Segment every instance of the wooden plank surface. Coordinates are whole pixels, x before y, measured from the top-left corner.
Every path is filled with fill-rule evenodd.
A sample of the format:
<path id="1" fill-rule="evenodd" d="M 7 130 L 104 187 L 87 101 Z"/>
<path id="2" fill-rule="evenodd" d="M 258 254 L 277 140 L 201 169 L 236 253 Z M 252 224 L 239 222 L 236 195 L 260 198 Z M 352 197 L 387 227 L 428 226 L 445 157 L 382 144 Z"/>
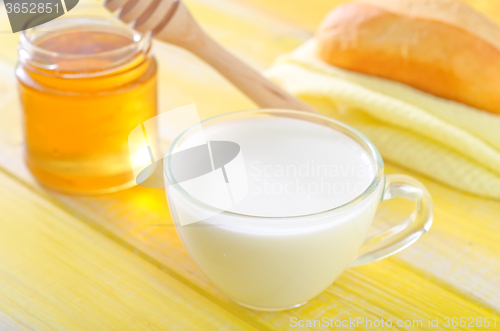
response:
<path id="1" fill-rule="evenodd" d="M 239 319 L 135 254 L 86 224 L 59 208 L 43 196 L 4 174 L 0 174 L 0 209 L 2 215 L 0 219 L 0 329 L 59 330 L 222 330 L 258 330 L 249 324 Z"/>
<path id="2" fill-rule="evenodd" d="M 46 233 L 56 237 L 60 231 L 80 230 L 73 233 L 74 239 L 83 245 L 95 241 L 96 231 L 106 234 L 112 245 L 123 247 L 123 252 L 98 255 L 102 263 L 119 263 L 122 271 L 132 267 L 118 254 L 129 255 L 134 248 L 139 256 L 131 256 L 149 268 L 161 270 L 161 274 L 143 274 L 166 288 L 175 287 L 194 301 L 193 305 L 202 306 L 237 327 L 241 321 L 249 321 L 259 329 L 289 329 L 289 318 L 308 319 L 326 316 L 339 319 L 360 316 L 376 319 L 420 319 L 427 321 L 428 317 L 463 316 L 499 316 L 500 302 L 500 202 L 478 198 L 455 191 L 416 175 L 429 189 L 435 201 L 435 221 L 431 230 L 418 243 L 389 259 L 347 271 L 326 291 L 304 307 L 280 313 L 261 313 L 242 308 L 230 302 L 210 284 L 188 257 L 172 225 L 163 190 L 135 188 L 105 196 L 76 198 L 46 192 L 37 185 L 22 163 L 20 114 L 12 68 L 16 60 L 15 48 L 18 38 L 14 35 L 1 35 L 0 72 L 0 167 L 34 189 L 29 191 L 16 181 L 8 180 L 8 190 L 17 193 L 20 204 L 28 191 L 32 200 L 58 207 L 59 222 L 66 224 L 65 230 L 45 228 Z M 245 0 L 240 1 L 218 0 L 186 1 L 194 14 L 213 36 L 260 70 L 269 66 L 275 57 L 294 48 L 309 37 L 318 17 L 334 2 L 316 0 L 309 2 L 315 15 L 303 15 L 302 5 L 288 6 L 282 1 Z M 155 45 L 160 64 L 160 103 L 163 111 L 195 101 L 203 118 L 220 113 L 254 107 L 251 103 L 212 70 L 184 51 L 159 43 Z M 38 237 L 40 243 L 57 252 L 58 245 L 34 234 L 30 237 L 22 232 L 23 222 L 10 222 L 11 231 L 18 240 L 10 240 L 9 251 L 25 252 L 18 259 L 32 263 L 43 262 L 43 258 L 32 260 L 26 252 L 27 238 Z M 396 200 L 383 203 L 379 212 L 377 223 L 383 226 L 398 220 L 411 210 L 411 204 Z M 32 318 L 31 312 L 21 309 L 4 310 L 2 319 L 14 323 Z M 99 278 L 97 268 L 86 271 L 87 277 L 96 277 L 94 286 L 107 294 L 114 282 Z M 94 1 L 82 1 L 75 13 L 90 13 L 107 14 Z M 3 294 L 19 307 L 24 299 L 12 286 L 2 287 Z M 68 277 L 60 291 L 89 306 L 88 299 L 72 291 Z M 175 321 L 192 313 L 190 304 L 182 300 L 177 306 Z M 499 8 L 490 2 L 481 1 L 474 4 L 494 15 Z M 151 305 L 151 323 L 161 324 L 162 310 Z M 70 323 L 71 308 L 53 318 L 53 322 Z M 34 221 L 45 209 L 25 208 Z M 83 269 L 78 260 L 64 255 L 66 263 Z M 122 281 L 133 285 L 139 279 L 124 273 Z M 144 302 L 156 302 L 161 299 L 146 291 Z M 403 169 L 388 165 L 387 172 L 409 173 Z M 109 297 L 101 302 L 114 307 L 117 301 Z M 9 273 L 0 268 L 0 282 L 8 278 Z M 80 231 L 83 223 L 98 230 Z M 37 286 L 36 278 L 25 280 L 31 286 Z M 107 317 L 118 316 L 119 307 Z M 200 326 L 205 315 L 201 314 L 197 320 Z M 221 325 L 217 316 L 211 325 Z M 2 198 L 11 194 L 4 190 L 0 194 Z M 85 282 L 85 276 L 80 277 L 76 282 Z M 1 264 L 8 256 L 0 255 Z M 9 206 L 0 204 L 0 211 Z M 54 271 L 62 265 L 55 264 Z M 72 242 L 62 241 L 67 246 Z"/>
<path id="3" fill-rule="evenodd" d="M 340 4 L 348 2 L 348 0 L 314 0 L 302 1 L 276 0 L 271 1 L 265 0 L 242 0 L 247 4 L 259 10 L 264 11 L 277 19 L 302 28 L 312 31 L 317 27 L 319 23 L 325 16 L 328 11 Z M 494 21 L 500 24 L 500 3 L 495 0 L 460 0 L 467 3 L 475 9 L 487 15 Z"/>

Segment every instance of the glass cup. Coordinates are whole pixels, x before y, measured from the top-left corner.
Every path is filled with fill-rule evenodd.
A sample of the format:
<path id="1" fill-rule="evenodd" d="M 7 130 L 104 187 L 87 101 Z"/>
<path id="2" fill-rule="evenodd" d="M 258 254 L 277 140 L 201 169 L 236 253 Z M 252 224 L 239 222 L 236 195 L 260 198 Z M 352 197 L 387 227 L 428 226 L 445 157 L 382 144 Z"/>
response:
<path id="1" fill-rule="evenodd" d="M 432 221 L 432 200 L 425 187 L 413 178 L 403 175 L 384 175 L 384 165 L 379 153 L 373 144 L 358 131 L 340 122 L 324 116 L 297 111 L 274 109 L 263 109 L 230 113 L 212 118 L 192 127 L 179 136 L 170 147 L 169 156 L 181 151 L 185 142 L 205 131 L 240 121 L 251 121 L 257 118 L 275 119 L 286 118 L 317 124 L 326 129 L 342 133 L 358 144 L 369 156 L 373 170 L 373 179 L 366 189 L 353 199 L 336 207 L 322 212 L 293 216 L 262 217 L 219 209 L 200 200 L 187 192 L 176 180 L 168 159 L 164 163 L 165 184 L 170 210 L 178 233 L 191 258 L 209 279 L 232 300 L 246 307 L 259 310 L 282 310 L 300 306 L 313 298 L 330 286 L 345 269 L 369 263 L 389 256 L 411 245 L 430 228 Z M 415 208 L 411 215 L 386 231 L 367 238 L 367 233 L 372 222 L 379 202 L 401 196 L 414 202 Z M 195 219 L 189 222 L 182 222 L 181 217 Z M 242 153 L 245 158 L 245 151 L 242 146 Z"/>

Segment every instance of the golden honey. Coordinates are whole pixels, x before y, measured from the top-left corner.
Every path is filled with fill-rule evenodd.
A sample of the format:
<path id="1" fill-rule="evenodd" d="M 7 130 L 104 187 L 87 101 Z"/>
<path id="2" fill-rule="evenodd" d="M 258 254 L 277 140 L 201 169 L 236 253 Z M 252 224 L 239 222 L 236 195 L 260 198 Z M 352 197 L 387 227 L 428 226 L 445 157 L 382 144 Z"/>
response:
<path id="1" fill-rule="evenodd" d="M 25 158 L 28 167 L 40 183 L 49 188 L 68 193 L 89 194 L 110 192 L 131 186 L 134 182 L 128 148 L 128 134 L 137 126 L 157 113 L 157 101 L 156 62 L 151 53 L 149 36 L 144 36 L 117 22 L 93 18 L 74 18 L 58 20 L 41 28 L 31 29 L 21 35 L 19 50 L 19 63 L 16 70 L 24 116 Z"/>

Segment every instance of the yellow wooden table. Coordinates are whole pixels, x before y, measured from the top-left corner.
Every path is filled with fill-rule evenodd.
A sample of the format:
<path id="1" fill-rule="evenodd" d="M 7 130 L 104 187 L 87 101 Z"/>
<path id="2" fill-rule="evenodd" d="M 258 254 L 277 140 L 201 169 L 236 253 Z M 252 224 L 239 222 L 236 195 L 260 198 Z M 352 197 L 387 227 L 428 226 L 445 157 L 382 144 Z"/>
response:
<path id="1" fill-rule="evenodd" d="M 137 187 L 110 195 L 93 197 L 71 197 L 48 192 L 38 186 L 23 164 L 20 112 L 13 70 L 16 60 L 18 34 L 0 33 L 0 330 L 282 330 L 293 329 L 294 321 L 327 318 L 342 321 L 360 317 L 374 321 L 411 321 L 405 326 L 386 329 L 470 329 L 470 327 L 446 327 L 446 317 L 497 318 L 497 328 L 474 325 L 476 330 L 500 330 L 500 201 L 485 200 L 458 192 L 410 172 L 427 186 L 435 201 L 435 219 L 431 231 L 415 244 L 397 255 L 369 265 L 347 270 L 329 289 L 303 307 L 283 312 L 257 312 L 235 305 L 209 283 L 190 259 L 181 244 L 169 215 L 164 191 Z M 197 18 L 216 39 L 254 66 L 260 69 L 268 67 L 277 56 L 293 49 L 309 38 L 318 22 L 340 0 L 186 0 L 187 4 Z M 160 64 L 160 104 L 164 110 L 195 102 L 203 118 L 226 112 L 256 107 L 212 70 L 186 52 L 158 42 L 154 49 Z M 411 211 L 412 204 L 396 199 L 381 204 L 376 223 L 382 228 Z M 472 5 L 500 23 L 500 0 L 468 0 Z M 81 1 L 72 14 L 109 15 L 96 0 Z M 387 172 L 409 173 L 403 169 L 387 164 Z M 356 330 L 385 329 L 362 324 Z M 0 23 L 0 31 L 8 31 L 8 23 L 4 21 Z M 440 322 L 437 327 L 429 327 L 429 319 Z M 415 325 L 417 319 L 423 321 L 422 328 Z M 350 325 L 341 329 L 356 329 Z"/>

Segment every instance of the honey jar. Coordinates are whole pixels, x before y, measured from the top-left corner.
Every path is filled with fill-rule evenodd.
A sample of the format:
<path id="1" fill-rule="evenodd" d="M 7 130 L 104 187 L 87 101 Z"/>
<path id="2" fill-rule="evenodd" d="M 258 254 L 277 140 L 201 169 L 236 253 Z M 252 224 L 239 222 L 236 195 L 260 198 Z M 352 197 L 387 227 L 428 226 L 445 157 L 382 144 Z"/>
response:
<path id="1" fill-rule="evenodd" d="M 91 194 L 112 192 L 135 184 L 128 148 L 128 135 L 135 127 L 157 114 L 157 64 L 152 54 L 150 36 L 141 34 L 117 21 L 95 18 L 80 18 L 60 19 L 20 33 L 19 62 L 16 70 L 23 113 L 26 164 L 39 182 L 50 189 L 75 194 Z"/>

